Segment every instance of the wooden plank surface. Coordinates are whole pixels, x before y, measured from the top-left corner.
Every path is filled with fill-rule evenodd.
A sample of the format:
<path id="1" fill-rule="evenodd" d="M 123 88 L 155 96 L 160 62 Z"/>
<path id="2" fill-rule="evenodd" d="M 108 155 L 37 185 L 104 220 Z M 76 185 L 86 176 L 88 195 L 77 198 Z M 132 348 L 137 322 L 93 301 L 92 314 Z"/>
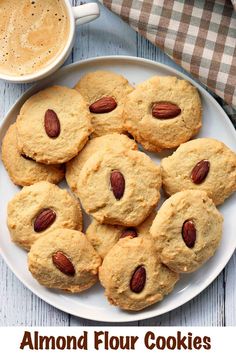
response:
<path id="1" fill-rule="evenodd" d="M 176 64 L 171 61 L 164 53 L 147 41 L 139 36 L 116 16 L 112 14 L 106 9 L 102 8 L 101 17 L 92 23 L 82 26 L 77 29 L 77 38 L 76 43 L 71 55 L 67 61 L 69 63 L 95 56 L 108 55 L 130 55 L 142 57 L 162 62 L 174 67 L 179 68 Z M 183 325 L 187 326 L 236 325 L 236 255 L 234 255 L 224 271 L 219 276 L 202 294 L 183 306 L 167 314 L 148 320 L 129 323 L 128 325 L 152 326 L 155 325 Z M 0 299 L 1 303 L 0 310 L 0 326 L 6 325 L 47 326 L 63 326 L 108 325 L 107 323 L 90 321 L 71 316 L 58 310 L 42 301 L 27 289 L 22 284 L 15 276 L 6 265 L 4 261 L 0 257 Z M 0 117 L 3 117 L 16 100 L 30 85 L 19 85 L 11 84 L 0 81 Z M 79 1 L 73 0 L 73 4 L 79 3 Z"/>

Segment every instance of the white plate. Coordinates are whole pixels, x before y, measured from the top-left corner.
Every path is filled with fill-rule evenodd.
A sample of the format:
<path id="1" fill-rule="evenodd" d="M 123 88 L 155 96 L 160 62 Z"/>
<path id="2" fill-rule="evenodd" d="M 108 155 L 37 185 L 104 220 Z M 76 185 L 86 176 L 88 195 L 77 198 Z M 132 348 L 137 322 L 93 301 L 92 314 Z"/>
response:
<path id="1" fill-rule="evenodd" d="M 234 207 L 236 199 L 236 194 L 228 199 L 220 209 L 225 218 L 223 236 L 220 247 L 213 258 L 204 265 L 201 269 L 194 273 L 182 276 L 174 291 L 166 297 L 163 301 L 137 313 L 124 312 L 109 304 L 103 294 L 103 289 L 98 285 L 81 294 L 75 295 L 64 294 L 44 288 L 34 280 L 27 268 L 27 254 L 11 242 L 6 224 L 7 204 L 19 189 L 12 184 L 1 162 L 0 163 L 0 194 L 1 198 L 0 219 L 0 245 L 3 256 L 8 265 L 16 275 L 31 291 L 50 304 L 64 311 L 77 316 L 98 321 L 121 322 L 145 319 L 165 313 L 185 303 L 197 295 L 211 283 L 223 269 L 230 258 L 236 247 L 235 226 L 235 212 Z M 80 77 L 88 71 L 103 70 L 110 70 L 125 75 L 132 84 L 136 84 L 154 75 L 175 75 L 189 80 L 185 75 L 167 66 L 147 60 L 129 57 L 117 57 L 103 57 L 87 60 L 64 67 L 51 77 L 46 79 L 36 86 L 25 93 L 21 99 L 15 104 L 1 124 L 0 137 L 1 141 L 9 125 L 14 122 L 22 104 L 31 94 L 48 85 L 57 84 L 73 87 Z M 190 80 L 200 90 L 203 104 L 203 127 L 199 136 L 204 137 L 213 137 L 225 142 L 231 149 L 236 150 L 236 133 L 228 117 L 217 103 L 201 86 Z M 156 163 L 160 162 L 160 156 L 153 154 L 149 154 Z"/>

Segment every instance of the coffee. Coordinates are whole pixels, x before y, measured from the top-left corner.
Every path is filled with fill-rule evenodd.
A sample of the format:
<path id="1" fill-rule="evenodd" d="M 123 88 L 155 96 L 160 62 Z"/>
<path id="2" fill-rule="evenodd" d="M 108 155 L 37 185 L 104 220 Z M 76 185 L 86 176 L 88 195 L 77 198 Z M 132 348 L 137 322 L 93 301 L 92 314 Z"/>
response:
<path id="1" fill-rule="evenodd" d="M 63 1 L 57 0 L 0 0 L 0 72 L 7 75 L 20 76 L 34 73 L 45 67 L 55 60 L 56 57 L 61 53 L 67 42 L 70 28 L 70 24 L 66 8 Z"/>

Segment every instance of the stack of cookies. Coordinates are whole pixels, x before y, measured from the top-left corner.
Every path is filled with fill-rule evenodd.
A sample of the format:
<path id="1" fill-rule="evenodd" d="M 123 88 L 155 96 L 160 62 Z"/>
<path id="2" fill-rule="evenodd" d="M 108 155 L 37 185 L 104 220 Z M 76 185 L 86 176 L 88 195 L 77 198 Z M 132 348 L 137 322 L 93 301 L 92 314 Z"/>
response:
<path id="1" fill-rule="evenodd" d="M 201 101 L 197 89 L 188 82 L 174 77 L 153 77 L 133 88 L 123 76 L 111 72 L 99 71 L 89 73 L 82 77 L 74 89 L 56 86 L 48 88 L 35 94 L 24 103 L 15 123 L 9 129 L 4 139 L 2 149 L 2 159 L 12 181 L 23 188 L 9 203 L 7 224 L 13 241 L 28 251 L 28 261 L 30 273 L 44 286 L 71 292 L 80 292 L 89 288 L 99 280 L 105 289 L 105 293 L 110 303 L 126 310 L 138 311 L 159 301 L 173 289 L 181 273 L 194 272 L 215 254 L 221 240 L 223 219 L 216 206 L 224 202 L 236 189 L 236 154 L 221 142 L 210 138 L 201 138 L 189 141 L 199 132 L 202 124 L 202 114 Z M 177 149 L 171 156 L 162 159 L 160 167 L 143 151 L 159 152 L 165 149 Z M 93 217 L 87 230 L 83 230 L 81 204 L 85 213 Z M 166 200 L 157 212 L 161 188 L 165 190 Z M 63 180 L 65 175 L 70 192 L 55 185 Z M 138 142 L 143 148 L 138 152 Z"/>

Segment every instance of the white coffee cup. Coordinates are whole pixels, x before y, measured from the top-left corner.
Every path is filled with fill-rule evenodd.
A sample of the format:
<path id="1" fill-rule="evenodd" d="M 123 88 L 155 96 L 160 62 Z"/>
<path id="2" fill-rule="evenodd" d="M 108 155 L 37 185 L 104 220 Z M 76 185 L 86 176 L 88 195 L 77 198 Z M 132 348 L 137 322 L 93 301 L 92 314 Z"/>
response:
<path id="1" fill-rule="evenodd" d="M 36 81 L 42 79 L 56 71 L 66 60 L 70 54 L 75 42 L 76 26 L 82 24 L 90 22 L 99 17 L 100 13 L 99 7 L 97 3 L 90 3 L 72 7 L 69 0 L 63 0 L 65 4 L 68 13 L 68 17 L 70 25 L 69 34 L 67 41 L 64 48 L 61 53 L 57 56 L 53 62 L 43 68 L 39 70 L 34 73 L 28 74 L 21 76 L 17 76 L 7 75 L 0 72 L 0 78 L 7 81 L 17 83 L 28 83 Z"/>

